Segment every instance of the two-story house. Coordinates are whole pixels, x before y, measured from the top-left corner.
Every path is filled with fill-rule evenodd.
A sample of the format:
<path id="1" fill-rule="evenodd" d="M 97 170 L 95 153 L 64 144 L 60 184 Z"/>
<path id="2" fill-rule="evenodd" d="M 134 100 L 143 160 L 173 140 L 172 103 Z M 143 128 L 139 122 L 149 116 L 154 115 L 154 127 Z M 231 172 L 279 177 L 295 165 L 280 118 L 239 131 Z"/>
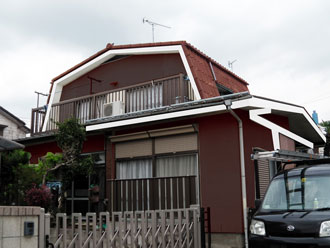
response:
<path id="1" fill-rule="evenodd" d="M 82 152 L 98 154 L 99 159 L 96 165 L 98 177 L 86 181 L 78 180 L 73 181 L 74 192 L 68 196 L 70 211 L 87 211 L 89 206 L 87 190 L 92 181 L 100 186 L 100 198 L 99 209 L 113 211 L 184 208 L 194 204 L 211 208 L 212 232 L 215 240 L 242 242 L 247 226 L 245 217 L 248 208 L 254 206 L 255 192 L 255 174 L 254 165 L 250 158 L 253 148 L 258 147 L 268 151 L 282 149 L 294 151 L 298 147 L 312 148 L 316 145 L 324 144 L 324 136 L 303 107 L 266 98 L 250 95 L 248 88 L 248 83 L 185 41 L 127 45 L 108 45 L 102 50 L 52 80 L 48 106 L 32 110 L 31 137 L 21 141 L 32 154 L 32 162 L 37 162 L 38 158 L 50 151 L 55 152 L 60 151 L 54 140 L 55 122 L 62 121 L 71 116 L 77 117 L 86 127 L 88 137 Z"/>

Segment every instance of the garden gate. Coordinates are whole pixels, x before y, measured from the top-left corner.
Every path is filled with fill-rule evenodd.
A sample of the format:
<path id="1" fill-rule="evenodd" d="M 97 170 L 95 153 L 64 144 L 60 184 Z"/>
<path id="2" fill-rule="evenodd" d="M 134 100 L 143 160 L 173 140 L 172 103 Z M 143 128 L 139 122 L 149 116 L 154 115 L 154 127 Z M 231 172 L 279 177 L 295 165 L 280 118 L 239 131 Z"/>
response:
<path id="1" fill-rule="evenodd" d="M 56 215 L 56 224 L 55 228 L 50 229 L 50 215 L 45 215 L 45 230 L 46 240 L 49 240 L 48 247 L 63 248 L 98 248 L 147 247 L 176 248 L 190 247 L 197 248 L 201 247 L 200 230 L 200 210 L 198 206 L 186 209 L 138 211 L 134 212 L 119 212 L 110 214 L 107 212 L 101 212 L 98 216 L 94 213 L 87 213 L 86 216 L 76 213 L 71 216 L 61 213 Z"/>

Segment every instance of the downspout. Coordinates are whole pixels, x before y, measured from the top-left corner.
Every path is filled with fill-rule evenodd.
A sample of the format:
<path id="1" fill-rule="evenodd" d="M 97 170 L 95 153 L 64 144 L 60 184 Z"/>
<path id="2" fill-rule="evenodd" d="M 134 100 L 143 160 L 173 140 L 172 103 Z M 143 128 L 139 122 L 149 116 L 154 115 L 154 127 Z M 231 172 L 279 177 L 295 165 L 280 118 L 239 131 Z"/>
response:
<path id="1" fill-rule="evenodd" d="M 247 209 L 246 185 L 245 166 L 244 152 L 243 131 L 243 125 L 242 121 L 235 112 L 231 109 L 232 101 L 230 100 L 225 100 L 225 104 L 227 109 L 232 116 L 237 120 L 239 128 L 239 133 L 240 153 L 240 158 L 241 178 L 241 187 L 242 195 L 243 215 L 244 230 L 245 238 L 245 247 L 248 248 L 248 238 Z"/>

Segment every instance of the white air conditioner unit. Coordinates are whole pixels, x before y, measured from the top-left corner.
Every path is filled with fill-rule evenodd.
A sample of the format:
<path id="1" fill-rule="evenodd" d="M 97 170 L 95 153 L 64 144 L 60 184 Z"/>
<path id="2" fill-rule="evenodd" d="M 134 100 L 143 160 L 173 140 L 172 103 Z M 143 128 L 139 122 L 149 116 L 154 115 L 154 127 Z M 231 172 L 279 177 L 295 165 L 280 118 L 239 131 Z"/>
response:
<path id="1" fill-rule="evenodd" d="M 115 101 L 115 102 L 104 104 L 104 108 L 103 112 L 104 116 L 110 116 L 121 115 L 125 113 L 125 103 L 121 101 Z"/>

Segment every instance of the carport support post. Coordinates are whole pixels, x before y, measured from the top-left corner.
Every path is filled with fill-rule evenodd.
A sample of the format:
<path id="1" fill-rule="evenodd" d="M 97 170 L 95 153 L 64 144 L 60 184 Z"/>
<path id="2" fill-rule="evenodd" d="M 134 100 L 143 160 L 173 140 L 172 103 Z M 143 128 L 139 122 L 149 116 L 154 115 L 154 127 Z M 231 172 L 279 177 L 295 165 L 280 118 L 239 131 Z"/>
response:
<path id="1" fill-rule="evenodd" d="M 237 120 L 239 127 L 239 133 L 240 153 L 241 174 L 241 185 L 242 195 L 243 215 L 244 232 L 245 236 L 245 247 L 248 248 L 248 241 L 247 212 L 247 205 L 246 190 L 246 186 L 245 165 L 244 152 L 243 131 L 243 126 L 242 121 L 239 117 L 231 108 L 232 103 L 231 100 L 225 100 L 225 104 L 227 109 L 233 117 Z"/>
<path id="2" fill-rule="evenodd" d="M 2 182 L 1 177 L 1 161 L 2 157 L 1 156 L 1 151 L 0 154 L 0 191 L 2 188 L 1 180 Z M 2 201 L 2 198 L 1 200 L 2 197 L 0 197 L 0 201 Z"/>

